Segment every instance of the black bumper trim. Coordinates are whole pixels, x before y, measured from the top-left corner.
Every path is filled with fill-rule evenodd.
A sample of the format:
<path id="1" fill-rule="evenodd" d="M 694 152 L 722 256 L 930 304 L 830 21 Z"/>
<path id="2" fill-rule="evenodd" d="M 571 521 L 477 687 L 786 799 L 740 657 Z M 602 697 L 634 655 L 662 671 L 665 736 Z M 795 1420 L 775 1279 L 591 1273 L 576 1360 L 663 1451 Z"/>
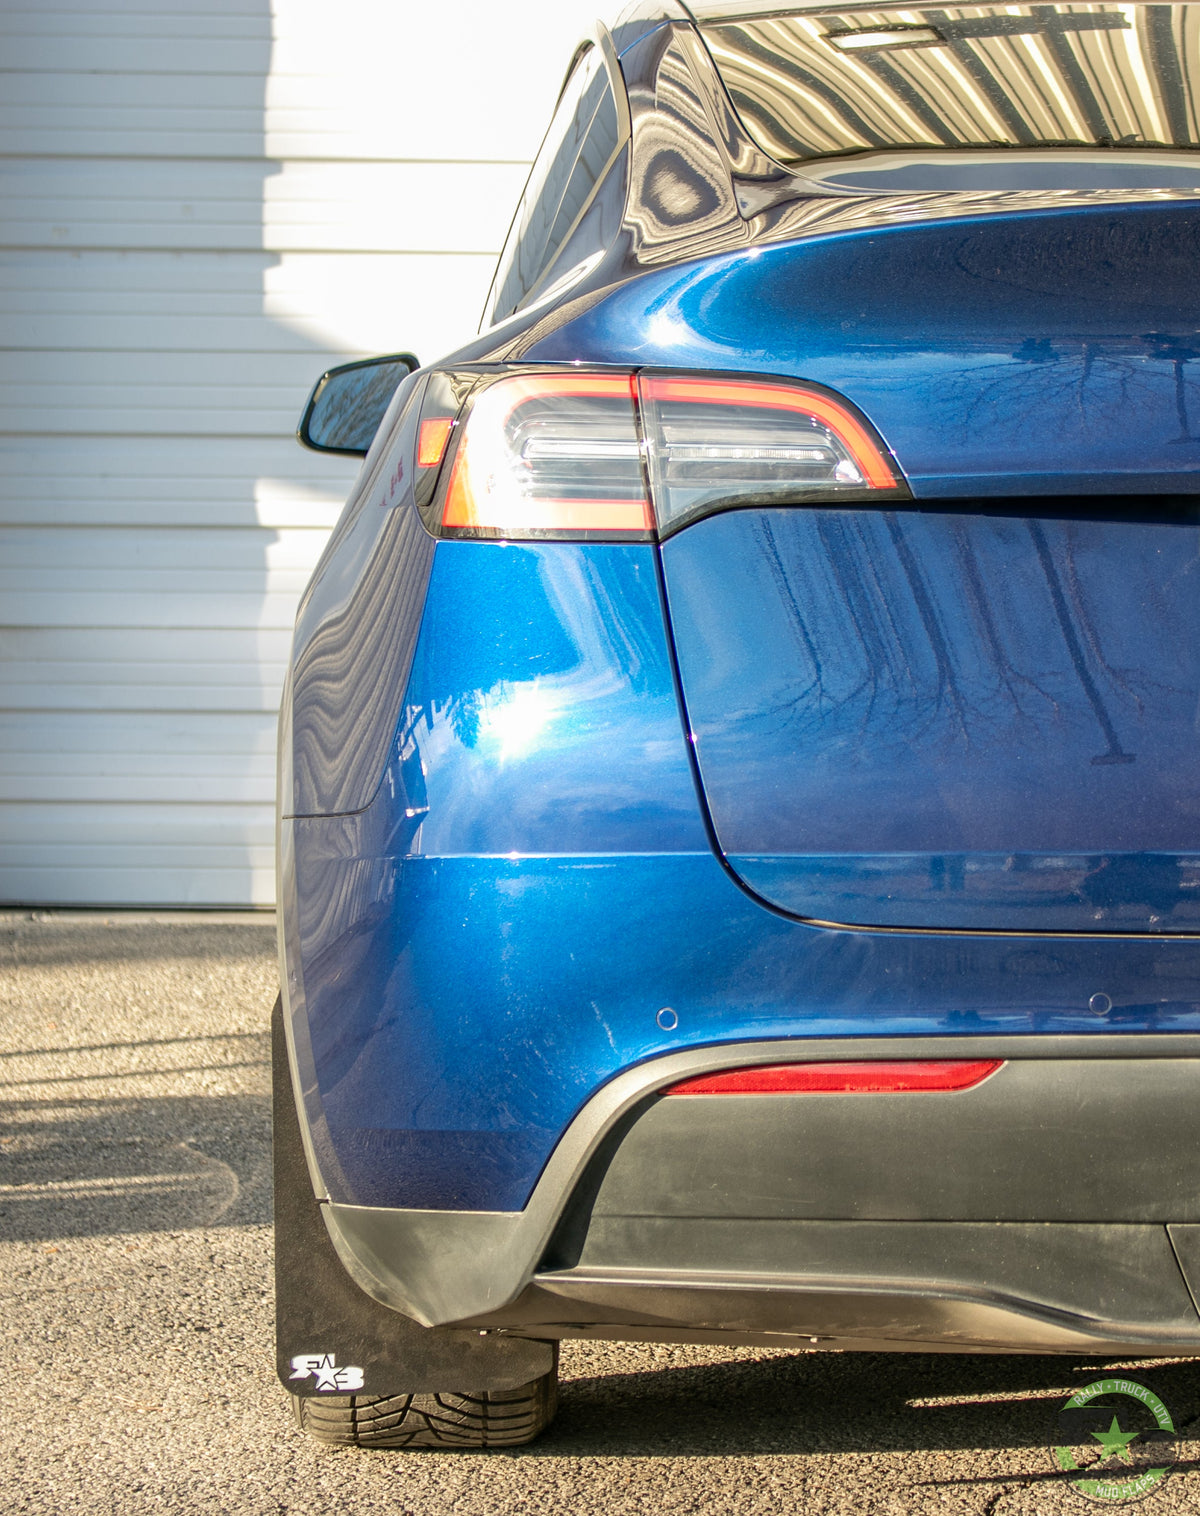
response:
<path id="1" fill-rule="evenodd" d="M 664 1088 L 684 1078 L 733 1067 L 793 1060 L 894 1058 L 1115 1059 L 1200 1059 L 1200 1035 L 1099 1035 L 1091 1036 L 796 1039 L 721 1045 L 668 1055 L 628 1069 L 601 1088 L 574 1120 L 555 1149 L 524 1211 L 517 1212 L 402 1210 L 327 1204 L 323 1214 L 343 1265 L 364 1291 L 380 1302 L 428 1326 L 460 1322 L 502 1310 L 513 1303 L 532 1280 L 567 1207 L 595 1155 L 619 1121 L 633 1118 Z M 957 1097 L 931 1095 L 914 1098 L 936 1100 Z M 866 1100 L 904 1098 L 863 1096 Z"/>
<path id="2" fill-rule="evenodd" d="M 629 1217 L 605 1219 L 575 1267 L 538 1273 L 515 1303 L 472 1323 L 551 1336 L 633 1326 L 669 1337 L 698 1330 L 756 1339 L 766 1333 L 806 1339 L 821 1346 L 891 1343 L 956 1346 L 978 1350 L 1089 1352 L 1136 1348 L 1139 1352 L 1195 1352 L 1200 1345 L 1200 1322 L 1164 1226 L 1001 1223 L 745 1221 Z"/>

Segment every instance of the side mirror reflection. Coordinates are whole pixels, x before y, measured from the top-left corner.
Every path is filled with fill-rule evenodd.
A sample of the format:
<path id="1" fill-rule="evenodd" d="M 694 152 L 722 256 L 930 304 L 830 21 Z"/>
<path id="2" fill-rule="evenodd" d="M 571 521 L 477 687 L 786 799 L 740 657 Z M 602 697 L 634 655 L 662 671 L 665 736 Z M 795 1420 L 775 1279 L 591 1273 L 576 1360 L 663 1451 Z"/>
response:
<path id="1" fill-rule="evenodd" d="M 298 429 L 299 441 L 315 450 L 365 456 L 386 410 L 402 380 L 420 365 L 412 353 L 400 353 L 341 365 L 328 371 L 320 378 L 312 391 Z"/>

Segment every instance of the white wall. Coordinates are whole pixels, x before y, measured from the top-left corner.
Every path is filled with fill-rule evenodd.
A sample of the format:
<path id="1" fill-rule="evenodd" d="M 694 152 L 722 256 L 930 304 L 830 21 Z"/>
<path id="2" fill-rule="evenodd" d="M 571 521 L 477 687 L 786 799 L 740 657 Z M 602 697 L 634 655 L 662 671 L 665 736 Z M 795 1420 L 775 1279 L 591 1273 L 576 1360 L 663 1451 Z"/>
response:
<path id="1" fill-rule="evenodd" d="M 0 228 L 0 900 L 52 904 L 270 904 L 274 715 L 295 603 L 353 473 L 344 463 L 302 452 L 291 435 L 310 382 L 332 361 L 405 347 L 429 361 L 473 333 L 496 253 L 575 41 L 590 23 L 595 0 L 444 0 L 435 6 L 398 0 L 17 0 L 0 0 L 0 192 L 7 206 Z"/>

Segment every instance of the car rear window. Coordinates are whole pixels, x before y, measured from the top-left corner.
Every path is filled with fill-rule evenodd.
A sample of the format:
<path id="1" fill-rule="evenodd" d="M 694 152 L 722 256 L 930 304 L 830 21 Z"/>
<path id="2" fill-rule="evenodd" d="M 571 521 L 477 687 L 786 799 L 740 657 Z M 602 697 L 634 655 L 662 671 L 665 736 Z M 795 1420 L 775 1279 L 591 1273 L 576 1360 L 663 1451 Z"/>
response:
<path id="1" fill-rule="evenodd" d="M 901 148 L 1085 146 L 1200 146 L 1196 85 L 1200 78 L 1200 5 L 1015 5 L 893 10 L 784 10 L 737 19 L 747 5 L 696 5 L 707 46 L 748 129 L 768 153 L 787 164 L 857 151 Z"/>
<path id="2" fill-rule="evenodd" d="M 576 225 L 619 144 L 619 122 L 611 85 L 599 49 L 591 48 L 583 57 L 567 83 L 521 201 L 498 266 L 489 305 L 492 321 L 500 320 L 523 304 L 539 288 L 557 253 Z"/>

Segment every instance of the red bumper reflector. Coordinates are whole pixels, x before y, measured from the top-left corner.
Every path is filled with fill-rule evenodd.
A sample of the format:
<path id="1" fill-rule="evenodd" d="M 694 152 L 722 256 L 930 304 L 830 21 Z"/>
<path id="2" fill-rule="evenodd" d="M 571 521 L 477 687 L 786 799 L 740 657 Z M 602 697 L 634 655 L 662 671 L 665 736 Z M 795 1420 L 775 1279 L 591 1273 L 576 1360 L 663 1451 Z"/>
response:
<path id="1" fill-rule="evenodd" d="M 896 1061 L 794 1063 L 741 1068 L 687 1080 L 666 1089 L 665 1094 L 878 1093 L 964 1090 L 980 1083 L 999 1068 L 1004 1060 L 908 1060 Z"/>

